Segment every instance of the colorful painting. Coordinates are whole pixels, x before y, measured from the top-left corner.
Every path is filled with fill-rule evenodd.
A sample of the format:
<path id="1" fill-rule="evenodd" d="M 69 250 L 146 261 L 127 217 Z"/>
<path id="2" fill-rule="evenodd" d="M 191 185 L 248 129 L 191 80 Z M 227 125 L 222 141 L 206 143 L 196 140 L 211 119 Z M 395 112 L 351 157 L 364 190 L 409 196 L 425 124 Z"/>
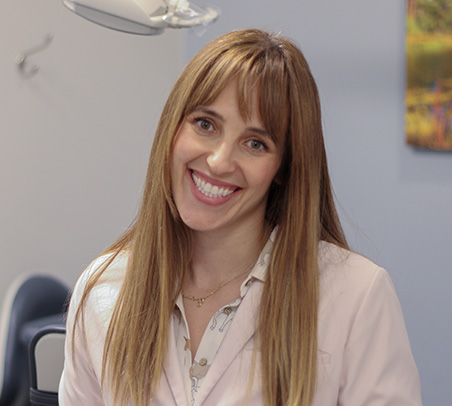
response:
<path id="1" fill-rule="evenodd" d="M 406 41 L 407 63 L 406 114 L 406 137 L 407 143 L 416 147 L 439 150 L 452 150 L 452 0 L 407 0 L 407 32 Z"/>

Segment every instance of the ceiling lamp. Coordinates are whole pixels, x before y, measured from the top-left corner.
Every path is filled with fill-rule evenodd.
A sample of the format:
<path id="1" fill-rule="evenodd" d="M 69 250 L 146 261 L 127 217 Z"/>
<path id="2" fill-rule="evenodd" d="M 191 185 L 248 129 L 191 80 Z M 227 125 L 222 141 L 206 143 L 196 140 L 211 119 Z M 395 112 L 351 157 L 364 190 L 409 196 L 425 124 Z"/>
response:
<path id="1" fill-rule="evenodd" d="M 218 12 L 210 7 L 203 9 L 191 4 L 186 0 L 63 0 L 63 4 L 69 9 L 75 13 L 91 21 L 106 27 L 120 31 L 136 34 L 147 35 L 156 35 L 162 33 L 165 28 L 181 28 L 204 27 L 214 22 L 218 17 Z"/>

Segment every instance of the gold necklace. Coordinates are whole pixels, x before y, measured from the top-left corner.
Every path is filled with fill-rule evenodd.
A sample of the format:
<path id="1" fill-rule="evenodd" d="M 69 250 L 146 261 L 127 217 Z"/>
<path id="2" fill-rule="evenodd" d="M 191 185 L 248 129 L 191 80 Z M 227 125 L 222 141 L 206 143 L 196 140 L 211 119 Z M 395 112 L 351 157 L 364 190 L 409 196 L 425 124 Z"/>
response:
<path id="1" fill-rule="evenodd" d="M 222 284 L 214 290 L 209 293 L 205 296 L 204 297 L 190 296 L 186 296 L 182 291 L 182 297 L 189 300 L 193 301 L 197 301 L 196 305 L 197 307 L 201 307 L 204 303 L 206 299 L 207 299 L 219 291 L 223 287 L 249 272 L 248 268 L 246 271 L 242 273 L 235 276 Z"/>

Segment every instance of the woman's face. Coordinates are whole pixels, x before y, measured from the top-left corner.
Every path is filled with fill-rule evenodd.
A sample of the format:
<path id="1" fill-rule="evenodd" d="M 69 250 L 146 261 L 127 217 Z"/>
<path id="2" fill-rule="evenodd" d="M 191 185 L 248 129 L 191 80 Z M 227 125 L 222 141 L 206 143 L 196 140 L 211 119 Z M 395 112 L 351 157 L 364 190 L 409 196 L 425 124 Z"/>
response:
<path id="1" fill-rule="evenodd" d="M 226 87 L 212 104 L 198 107 L 185 118 L 176 136 L 172 157 L 171 168 L 172 190 L 175 203 L 183 222 L 190 228 L 196 231 L 228 230 L 240 225 L 245 227 L 257 225 L 261 226 L 264 221 L 268 190 L 280 166 L 282 153 L 263 126 L 258 113 L 256 91 L 252 97 L 251 116 L 244 121 L 239 111 L 237 100 L 237 86 L 235 81 Z"/>

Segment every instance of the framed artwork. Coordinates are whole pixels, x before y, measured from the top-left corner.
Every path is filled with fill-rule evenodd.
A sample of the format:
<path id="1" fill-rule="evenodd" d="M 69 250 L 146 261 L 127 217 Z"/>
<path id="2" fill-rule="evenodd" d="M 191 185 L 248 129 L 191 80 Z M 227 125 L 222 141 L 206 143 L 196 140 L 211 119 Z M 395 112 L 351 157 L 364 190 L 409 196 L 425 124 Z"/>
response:
<path id="1" fill-rule="evenodd" d="M 407 10 L 406 21 L 407 33 L 406 37 L 407 73 L 407 79 L 405 101 L 406 140 L 408 144 L 419 148 L 452 151 L 452 0 L 407 0 Z"/>

